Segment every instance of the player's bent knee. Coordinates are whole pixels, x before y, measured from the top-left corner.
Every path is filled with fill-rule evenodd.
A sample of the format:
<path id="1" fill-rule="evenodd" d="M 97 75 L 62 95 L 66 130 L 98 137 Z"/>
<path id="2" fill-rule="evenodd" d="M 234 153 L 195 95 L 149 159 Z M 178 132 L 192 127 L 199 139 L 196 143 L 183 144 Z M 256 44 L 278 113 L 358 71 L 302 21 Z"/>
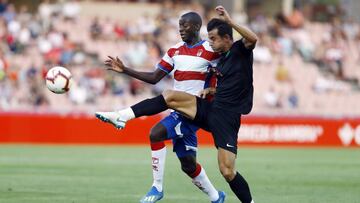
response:
<path id="1" fill-rule="evenodd" d="M 230 182 L 229 181 L 233 180 L 233 178 L 234 178 L 236 174 L 233 168 L 231 167 L 226 166 L 224 165 L 220 165 L 220 171 L 222 175 L 226 180 L 226 181 Z"/>
<path id="2" fill-rule="evenodd" d="M 158 135 L 150 133 L 150 142 L 153 143 L 154 143 L 162 141 L 159 137 Z"/>
<path id="3" fill-rule="evenodd" d="M 167 136 L 166 138 L 166 132 L 167 131 L 163 132 L 165 130 L 160 129 L 156 126 L 152 128 L 150 132 L 150 142 L 153 143 L 160 142 L 166 140 Z"/>

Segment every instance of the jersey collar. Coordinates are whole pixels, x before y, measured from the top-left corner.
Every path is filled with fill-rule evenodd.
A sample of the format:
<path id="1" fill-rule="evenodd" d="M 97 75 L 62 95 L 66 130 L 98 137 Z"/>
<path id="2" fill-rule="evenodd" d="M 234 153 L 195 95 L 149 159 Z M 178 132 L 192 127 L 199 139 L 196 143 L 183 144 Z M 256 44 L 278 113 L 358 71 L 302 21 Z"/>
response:
<path id="1" fill-rule="evenodd" d="M 202 45 L 205 41 L 206 40 L 202 40 L 197 43 L 193 45 L 188 45 L 185 41 L 185 44 L 188 48 L 192 48 Z"/>

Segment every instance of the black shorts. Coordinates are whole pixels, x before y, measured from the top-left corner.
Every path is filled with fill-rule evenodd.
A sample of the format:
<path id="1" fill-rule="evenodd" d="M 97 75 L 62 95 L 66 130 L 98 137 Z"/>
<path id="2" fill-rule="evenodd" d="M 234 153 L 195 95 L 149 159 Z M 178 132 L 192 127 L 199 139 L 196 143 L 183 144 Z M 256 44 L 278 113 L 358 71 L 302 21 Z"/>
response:
<path id="1" fill-rule="evenodd" d="M 241 119 L 241 114 L 214 107 L 213 107 L 212 103 L 204 99 L 197 97 L 197 110 L 196 115 L 194 119 L 194 123 L 203 129 L 212 133 L 215 145 L 217 148 L 219 147 L 234 153 L 237 154 L 237 146 L 238 132 L 240 127 Z"/>

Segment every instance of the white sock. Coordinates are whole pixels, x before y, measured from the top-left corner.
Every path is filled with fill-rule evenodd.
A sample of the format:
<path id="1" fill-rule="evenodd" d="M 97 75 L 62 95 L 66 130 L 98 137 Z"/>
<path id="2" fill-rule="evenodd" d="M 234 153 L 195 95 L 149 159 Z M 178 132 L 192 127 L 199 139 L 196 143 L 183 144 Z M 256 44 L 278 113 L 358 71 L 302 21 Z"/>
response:
<path id="1" fill-rule="evenodd" d="M 153 186 L 155 186 L 160 193 L 163 189 L 163 178 L 165 165 L 166 155 L 166 147 L 165 147 L 159 150 L 152 150 L 151 152 L 152 156 L 152 160 L 153 178 Z"/>
<path id="2" fill-rule="evenodd" d="M 214 201 L 218 200 L 219 196 L 218 192 L 214 187 L 210 181 L 204 169 L 204 168 L 201 167 L 201 170 L 200 174 L 192 179 L 193 184 L 196 186 L 206 194 L 209 196 L 210 201 Z"/>
<path id="3" fill-rule="evenodd" d="M 129 106 L 128 108 L 118 111 L 118 112 L 121 116 L 122 119 L 126 119 L 124 120 L 127 121 L 135 118 L 135 115 L 133 111 Z"/>

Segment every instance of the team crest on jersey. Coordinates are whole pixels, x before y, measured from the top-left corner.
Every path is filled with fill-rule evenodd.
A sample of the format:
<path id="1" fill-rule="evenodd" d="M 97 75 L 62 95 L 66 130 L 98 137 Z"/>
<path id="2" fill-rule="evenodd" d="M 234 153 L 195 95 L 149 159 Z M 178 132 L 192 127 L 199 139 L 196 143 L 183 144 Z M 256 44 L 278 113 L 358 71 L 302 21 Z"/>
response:
<path id="1" fill-rule="evenodd" d="M 174 54 L 174 56 L 179 55 L 179 50 L 176 50 Z"/>
<path id="2" fill-rule="evenodd" d="M 200 57 L 203 52 L 202 48 L 201 50 L 200 48 L 197 53 L 198 58 L 199 57 L 199 55 Z"/>

